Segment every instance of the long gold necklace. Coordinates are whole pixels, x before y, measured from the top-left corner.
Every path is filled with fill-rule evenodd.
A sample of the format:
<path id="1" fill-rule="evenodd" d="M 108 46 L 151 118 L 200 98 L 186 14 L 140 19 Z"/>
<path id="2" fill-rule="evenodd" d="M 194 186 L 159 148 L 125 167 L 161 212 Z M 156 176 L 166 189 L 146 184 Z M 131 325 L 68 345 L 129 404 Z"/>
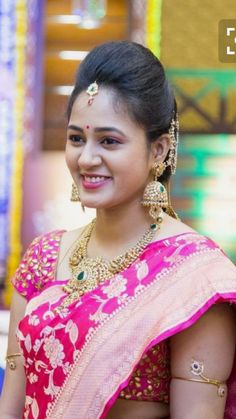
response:
<path id="1" fill-rule="evenodd" d="M 101 257 L 91 258 L 87 256 L 87 249 L 90 238 L 96 222 L 95 218 L 87 227 L 76 242 L 75 247 L 69 260 L 69 266 L 73 277 L 69 280 L 68 284 L 64 285 L 63 290 L 68 294 L 60 306 L 55 310 L 58 312 L 65 308 L 85 294 L 86 293 L 94 289 L 101 283 L 127 268 L 131 265 L 133 261 L 137 259 L 144 249 L 153 239 L 156 231 L 160 228 L 160 224 L 151 224 L 149 228 L 145 233 L 138 241 L 135 246 L 130 248 L 122 254 L 109 261 L 105 260 Z"/>

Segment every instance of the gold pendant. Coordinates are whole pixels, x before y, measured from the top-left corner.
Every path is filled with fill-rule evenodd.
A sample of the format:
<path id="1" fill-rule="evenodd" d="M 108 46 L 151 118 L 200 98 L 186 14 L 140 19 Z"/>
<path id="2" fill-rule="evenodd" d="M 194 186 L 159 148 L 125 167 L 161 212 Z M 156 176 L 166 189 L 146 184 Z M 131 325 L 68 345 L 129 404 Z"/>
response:
<path id="1" fill-rule="evenodd" d="M 94 288 L 103 279 L 109 278 L 112 275 L 108 268 L 108 264 L 103 259 L 98 257 L 93 259 L 85 257 L 78 265 L 72 268 L 72 277 L 76 282 L 78 289 L 84 289 L 89 290 Z"/>
<path id="2" fill-rule="evenodd" d="M 96 288 L 101 283 L 106 280 L 110 278 L 114 275 L 108 268 L 108 264 L 103 262 L 105 261 L 101 258 L 90 259 L 85 257 L 76 267 L 73 267 L 72 274 L 72 279 L 69 280 L 67 284 L 63 286 L 63 291 L 65 291 L 68 295 L 63 301 L 59 307 L 54 310 L 58 313 L 63 309 L 67 307 L 75 301 L 79 301 L 80 297 Z"/>
<path id="3" fill-rule="evenodd" d="M 116 274 L 128 268 L 133 262 L 141 254 L 143 250 L 152 240 L 157 229 L 159 229 L 162 219 L 159 215 L 158 220 L 158 224 L 151 224 L 149 229 L 139 240 L 136 245 L 130 248 L 123 254 L 118 256 L 109 262 L 100 257 L 92 258 L 87 257 L 87 246 L 96 221 L 96 219 L 92 221 L 84 231 L 82 235 L 77 242 L 69 261 L 72 277 L 62 289 L 67 294 L 59 307 L 55 308 L 55 312 L 59 313 L 75 301 L 79 301 L 82 296 L 86 293 L 96 289 L 98 285 L 112 278 Z"/>

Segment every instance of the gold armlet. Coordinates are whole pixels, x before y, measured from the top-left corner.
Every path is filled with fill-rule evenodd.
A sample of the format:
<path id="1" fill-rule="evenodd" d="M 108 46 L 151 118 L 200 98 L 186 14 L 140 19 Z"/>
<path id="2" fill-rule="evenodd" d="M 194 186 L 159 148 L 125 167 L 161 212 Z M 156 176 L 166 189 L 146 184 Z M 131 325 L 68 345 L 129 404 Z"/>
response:
<path id="1" fill-rule="evenodd" d="M 12 353 L 14 354 L 10 354 L 5 357 L 5 359 L 11 370 L 15 370 L 16 368 L 16 363 L 14 358 L 19 356 L 23 356 L 22 355 L 21 353 Z"/>
<path id="2" fill-rule="evenodd" d="M 218 396 L 223 397 L 226 395 L 226 390 L 227 386 L 226 382 L 222 382 L 218 380 L 214 379 L 211 379 L 207 377 L 203 374 L 204 368 L 204 364 L 198 361 L 193 360 L 191 364 L 191 373 L 195 375 L 200 377 L 199 379 L 197 378 L 185 378 L 177 376 L 172 376 L 173 379 L 177 379 L 187 381 L 197 382 L 201 383 L 214 385 L 217 386 L 217 392 Z"/>

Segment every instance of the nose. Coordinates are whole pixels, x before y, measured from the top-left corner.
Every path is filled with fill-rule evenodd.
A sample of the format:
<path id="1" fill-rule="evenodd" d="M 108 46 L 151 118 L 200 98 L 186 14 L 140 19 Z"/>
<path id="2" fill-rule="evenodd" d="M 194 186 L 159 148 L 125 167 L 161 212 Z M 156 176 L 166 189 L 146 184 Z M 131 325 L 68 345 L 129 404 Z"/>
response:
<path id="1" fill-rule="evenodd" d="M 96 145 L 88 142 L 82 146 L 80 150 L 80 153 L 78 157 L 78 164 L 81 170 L 82 169 L 87 169 L 95 166 L 99 166 L 103 160 L 98 152 Z"/>

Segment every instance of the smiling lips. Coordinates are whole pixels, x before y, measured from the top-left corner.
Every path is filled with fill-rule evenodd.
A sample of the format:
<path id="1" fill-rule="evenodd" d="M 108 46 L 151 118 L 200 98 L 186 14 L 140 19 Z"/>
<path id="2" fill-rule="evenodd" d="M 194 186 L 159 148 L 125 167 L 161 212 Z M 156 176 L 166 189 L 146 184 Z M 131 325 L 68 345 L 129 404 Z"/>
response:
<path id="1" fill-rule="evenodd" d="M 107 176 L 93 175 L 82 175 L 81 173 L 81 177 L 82 185 L 85 189 L 95 189 L 100 187 L 106 184 L 106 183 L 112 178 Z"/>

